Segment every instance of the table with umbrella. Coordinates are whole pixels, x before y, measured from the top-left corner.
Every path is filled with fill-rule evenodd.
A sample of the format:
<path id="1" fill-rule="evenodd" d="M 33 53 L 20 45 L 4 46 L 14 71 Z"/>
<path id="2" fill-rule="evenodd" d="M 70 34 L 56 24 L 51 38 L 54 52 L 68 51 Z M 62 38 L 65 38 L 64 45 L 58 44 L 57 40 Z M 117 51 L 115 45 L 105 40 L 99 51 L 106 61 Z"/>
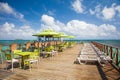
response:
<path id="1" fill-rule="evenodd" d="M 58 33 L 51 29 L 46 29 L 41 32 L 33 35 L 33 36 L 37 36 L 39 40 L 39 42 L 41 41 L 42 46 L 42 48 L 43 50 L 47 39 L 48 37 L 48 42 L 51 43 L 49 42 L 50 38 L 53 38 L 54 41 L 54 37 L 52 37 L 58 35 Z M 42 38 L 44 38 L 44 42 L 42 39 L 42 42 L 41 39 Z"/>

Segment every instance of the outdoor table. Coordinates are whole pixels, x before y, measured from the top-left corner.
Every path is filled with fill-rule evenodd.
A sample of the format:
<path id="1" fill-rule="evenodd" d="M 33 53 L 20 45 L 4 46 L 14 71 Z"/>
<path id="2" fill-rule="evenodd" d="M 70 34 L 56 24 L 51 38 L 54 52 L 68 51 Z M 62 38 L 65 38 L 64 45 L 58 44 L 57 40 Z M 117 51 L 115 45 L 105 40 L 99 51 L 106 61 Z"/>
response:
<path id="1" fill-rule="evenodd" d="M 19 53 L 14 53 L 16 54 L 20 56 L 21 56 L 22 61 L 21 64 L 22 69 L 24 65 L 24 59 L 28 59 L 29 55 L 30 57 L 31 52 L 17 52 Z"/>
<path id="2" fill-rule="evenodd" d="M 22 52 L 22 50 L 14 50 L 14 54 Z"/>

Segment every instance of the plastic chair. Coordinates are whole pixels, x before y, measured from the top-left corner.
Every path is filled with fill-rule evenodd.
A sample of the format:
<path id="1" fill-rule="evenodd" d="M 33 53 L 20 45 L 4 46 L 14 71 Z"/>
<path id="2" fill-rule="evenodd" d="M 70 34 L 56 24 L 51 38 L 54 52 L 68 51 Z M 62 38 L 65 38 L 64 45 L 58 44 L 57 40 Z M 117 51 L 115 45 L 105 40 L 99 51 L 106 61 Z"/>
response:
<path id="1" fill-rule="evenodd" d="M 12 71 L 13 73 L 14 64 L 15 62 L 19 63 L 20 68 L 21 66 L 21 60 L 19 59 L 14 58 L 14 56 L 13 52 L 12 52 L 9 50 L 5 51 L 3 52 L 5 53 L 2 53 L 5 58 L 6 66 L 6 70 L 8 67 L 9 62 L 11 65 Z"/>
<path id="2" fill-rule="evenodd" d="M 58 52 L 54 51 L 54 46 L 51 46 L 47 47 L 43 50 L 45 51 L 41 53 L 46 54 L 49 56 L 50 54 L 51 57 L 55 55 L 55 53 L 56 53 Z"/>
<path id="3" fill-rule="evenodd" d="M 31 71 L 31 69 L 34 63 L 36 63 L 39 70 L 39 65 L 38 65 L 40 60 L 38 55 L 37 52 L 32 52 L 30 56 L 29 55 L 29 59 L 25 59 L 24 62 L 24 70 L 27 64 L 28 65 L 30 69 L 30 73 Z"/>
<path id="4" fill-rule="evenodd" d="M 1 69 L 3 69 L 4 61 L 5 61 L 5 57 L 4 57 L 2 52 L 0 50 L 0 59 Z"/>

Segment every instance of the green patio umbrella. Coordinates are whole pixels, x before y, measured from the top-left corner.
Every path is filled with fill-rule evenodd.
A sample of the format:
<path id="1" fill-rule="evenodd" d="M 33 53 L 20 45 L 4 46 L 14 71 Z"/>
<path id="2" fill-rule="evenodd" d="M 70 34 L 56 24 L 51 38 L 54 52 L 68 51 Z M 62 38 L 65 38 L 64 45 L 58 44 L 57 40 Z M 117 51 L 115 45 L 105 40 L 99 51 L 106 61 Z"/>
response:
<path id="1" fill-rule="evenodd" d="M 53 36 L 54 38 L 58 38 L 58 40 L 61 40 L 61 38 L 65 38 L 69 35 L 66 35 L 66 34 L 62 32 L 58 32 L 58 35 Z"/>
<path id="2" fill-rule="evenodd" d="M 58 35 L 58 33 L 51 29 L 48 29 L 44 30 L 41 32 L 37 34 L 32 35 L 32 36 L 45 37 L 52 37 L 56 35 Z"/>
<path id="3" fill-rule="evenodd" d="M 53 38 L 54 41 L 54 37 L 52 37 L 59 34 L 52 29 L 46 29 L 41 32 L 33 35 L 31 36 L 37 36 L 40 42 L 41 37 L 44 37 L 45 38 L 45 42 L 47 37 L 49 42 L 49 38 Z M 43 47 L 43 46 L 42 45 L 42 47 Z"/>
<path id="4" fill-rule="evenodd" d="M 70 40 L 71 40 L 75 38 L 75 36 L 71 35 L 66 36 L 66 38 Z"/>
<path id="5" fill-rule="evenodd" d="M 75 38 L 75 36 L 71 35 L 69 35 L 65 38 L 71 38 L 71 39 Z"/>
<path id="6" fill-rule="evenodd" d="M 62 32 L 58 32 L 58 35 L 52 36 L 55 38 L 64 38 L 68 36 L 69 35 L 67 35 Z"/>
<path id="7" fill-rule="evenodd" d="M 58 38 L 58 40 L 61 40 L 61 38 L 64 38 L 68 36 L 67 34 L 66 36 L 66 34 L 62 32 L 58 32 L 58 35 L 53 36 L 54 38 Z M 56 44 L 57 46 L 57 42 L 56 40 Z"/>
<path id="8" fill-rule="evenodd" d="M 52 29 L 46 29 L 41 32 L 33 35 L 31 36 L 37 36 L 38 38 L 43 37 L 46 39 L 47 37 L 48 39 L 56 35 L 57 35 L 59 34 Z"/>

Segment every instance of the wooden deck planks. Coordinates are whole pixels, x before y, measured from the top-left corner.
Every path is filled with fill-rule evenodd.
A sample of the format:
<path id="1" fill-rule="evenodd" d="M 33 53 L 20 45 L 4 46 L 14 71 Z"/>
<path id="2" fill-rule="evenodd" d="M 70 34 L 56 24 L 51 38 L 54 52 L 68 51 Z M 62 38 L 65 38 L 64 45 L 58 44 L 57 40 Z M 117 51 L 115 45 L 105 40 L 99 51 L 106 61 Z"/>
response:
<path id="1" fill-rule="evenodd" d="M 75 61 L 77 62 L 76 60 L 77 56 L 79 53 L 81 49 L 82 45 L 76 44 L 73 48 L 69 48 L 64 51 L 65 52 L 60 52 L 58 55 L 51 58 L 42 58 L 39 64 L 39 71 L 35 65 L 32 69 L 32 72 L 28 71 L 30 70 L 26 70 L 18 69 L 19 68 L 14 69 L 14 74 L 16 74 L 5 78 L 7 79 L 5 80 L 17 80 L 15 79 L 20 80 L 102 80 L 102 78 L 99 71 L 98 67 L 102 68 L 101 69 L 104 73 L 107 79 L 112 80 L 112 78 L 114 79 L 118 79 L 120 77 L 119 73 L 115 70 L 108 71 L 110 68 L 111 70 L 111 65 L 106 65 L 108 66 L 101 67 L 97 65 L 90 65 L 92 64 L 84 65 L 76 64 Z"/>

